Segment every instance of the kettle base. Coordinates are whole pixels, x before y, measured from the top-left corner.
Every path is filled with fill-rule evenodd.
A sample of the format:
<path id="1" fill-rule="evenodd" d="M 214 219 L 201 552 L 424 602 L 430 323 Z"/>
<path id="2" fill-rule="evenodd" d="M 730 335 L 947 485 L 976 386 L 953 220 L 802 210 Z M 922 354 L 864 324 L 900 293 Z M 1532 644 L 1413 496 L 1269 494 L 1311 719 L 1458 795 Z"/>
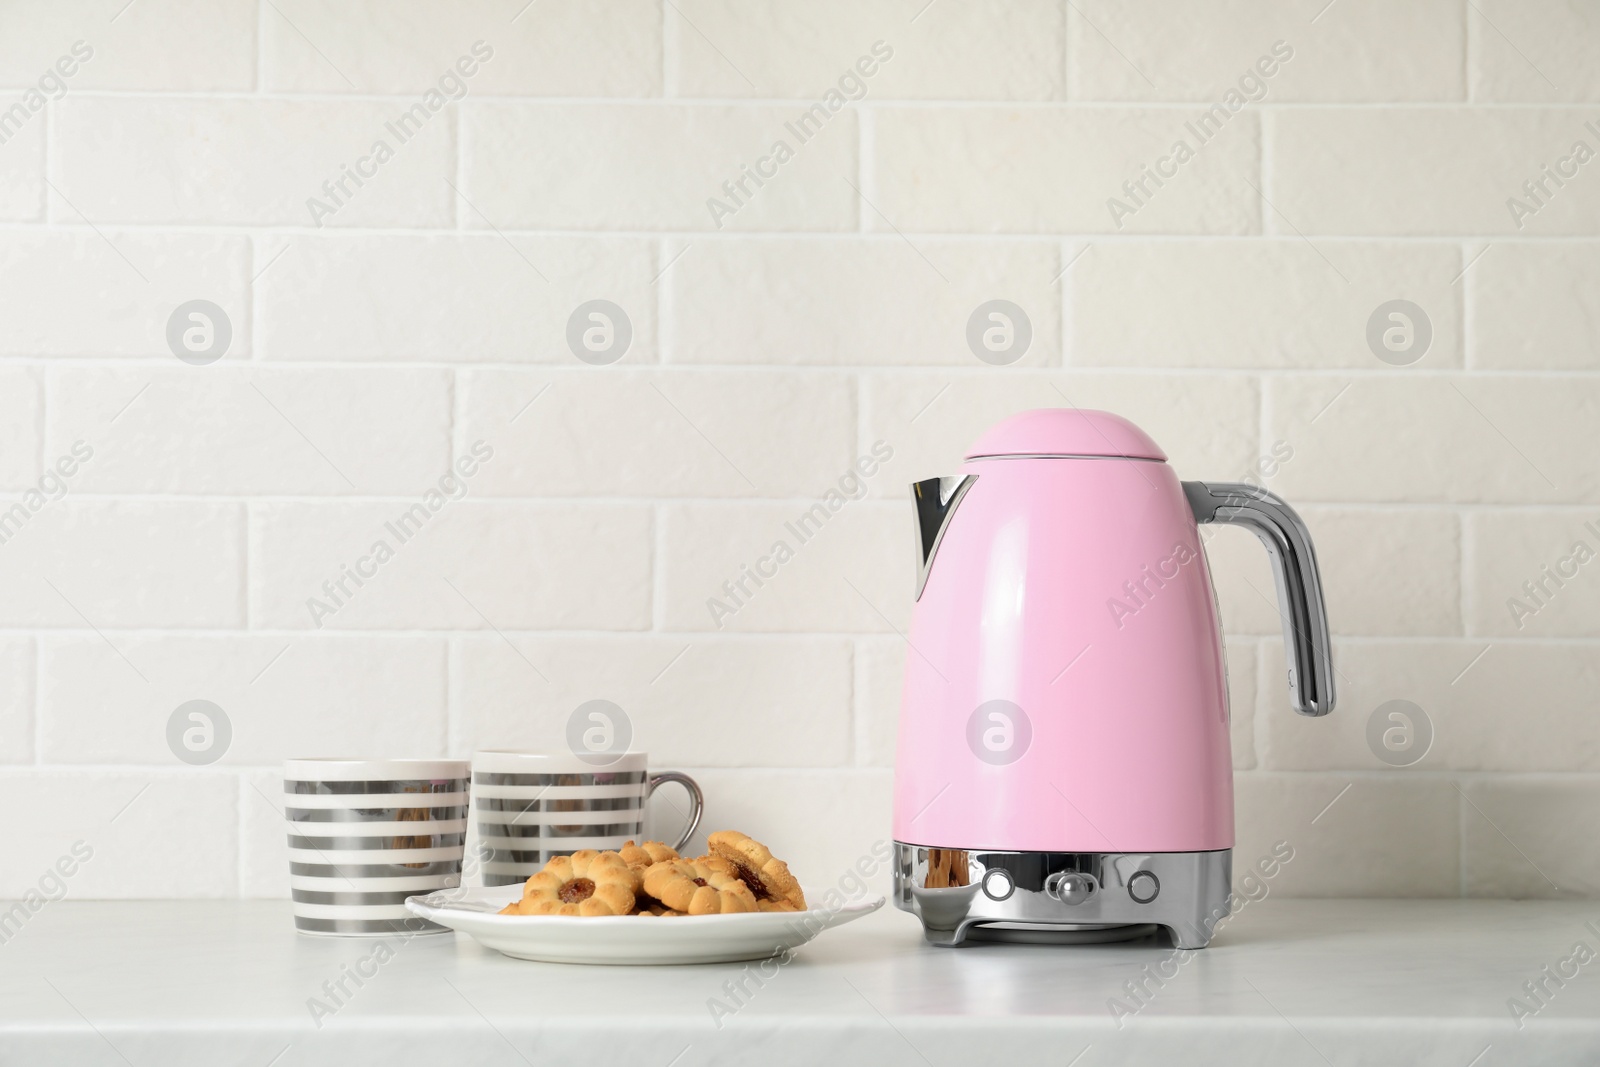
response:
<path id="1" fill-rule="evenodd" d="M 1231 850 L 1172 853 L 1111 853 L 1027 852 L 936 847 L 894 842 L 894 905 L 919 917 L 929 944 L 952 947 L 971 940 L 1041 943 L 1100 943 L 1146 936 L 1153 927 L 1166 928 L 1178 949 L 1198 949 L 1208 945 L 1217 923 L 1230 912 Z"/>
<path id="2" fill-rule="evenodd" d="M 1105 944 L 1136 940 L 1156 935 L 1162 928 L 1153 923 L 1124 925 L 1102 924 L 1076 924 L 1072 925 L 1001 923 L 986 924 L 981 922 L 972 924 L 967 930 L 966 941 L 1034 945 Z"/>

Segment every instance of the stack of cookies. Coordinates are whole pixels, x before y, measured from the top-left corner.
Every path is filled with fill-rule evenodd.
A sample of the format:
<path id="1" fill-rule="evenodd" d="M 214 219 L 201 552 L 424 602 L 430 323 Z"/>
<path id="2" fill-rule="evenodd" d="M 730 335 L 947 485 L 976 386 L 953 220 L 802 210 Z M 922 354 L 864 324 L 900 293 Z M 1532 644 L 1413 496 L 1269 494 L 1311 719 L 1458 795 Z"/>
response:
<path id="1" fill-rule="evenodd" d="M 639 846 L 630 840 L 618 852 L 585 850 L 552 859 L 526 882 L 522 899 L 501 910 L 502 915 L 667 916 L 804 911 L 806 906 L 802 889 L 784 862 L 774 857 L 766 846 L 737 831 L 725 830 L 710 834 L 707 855 L 686 859 L 661 842 L 648 841 Z"/>

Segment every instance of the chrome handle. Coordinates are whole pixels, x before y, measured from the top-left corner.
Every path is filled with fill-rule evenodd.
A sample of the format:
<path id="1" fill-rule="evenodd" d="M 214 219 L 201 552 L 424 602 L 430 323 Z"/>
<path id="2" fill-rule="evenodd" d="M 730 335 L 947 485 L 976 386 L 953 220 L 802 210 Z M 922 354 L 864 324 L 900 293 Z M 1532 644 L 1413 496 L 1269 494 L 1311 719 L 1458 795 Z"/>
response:
<path id="1" fill-rule="evenodd" d="M 1182 482 L 1183 489 L 1198 523 L 1235 524 L 1250 529 L 1265 545 L 1272 562 L 1283 627 L 1290 689 L 1296 712 L 1310 716 L 1323 716 L 1335 707 L 1335 691 L 1327 617 L 1313 543 L 1305 525 L 1293 508 L 1274 493 L 1247 483 Z"/>
<path id="2" fill-rule="evenodd" d="M 647 785 L 646 799 L 661 785 L 671 782 L 675 782 L 684 786 L 690 797 L 691 809 L 686 826 L 680 838 L 672 847 L 676 851 L 683 849 L 694 833 L 702 816 L 704 799 L 701 789 L 693 778 L 680 772 L 672 771 L 663 771 L 650 776 Z"/>

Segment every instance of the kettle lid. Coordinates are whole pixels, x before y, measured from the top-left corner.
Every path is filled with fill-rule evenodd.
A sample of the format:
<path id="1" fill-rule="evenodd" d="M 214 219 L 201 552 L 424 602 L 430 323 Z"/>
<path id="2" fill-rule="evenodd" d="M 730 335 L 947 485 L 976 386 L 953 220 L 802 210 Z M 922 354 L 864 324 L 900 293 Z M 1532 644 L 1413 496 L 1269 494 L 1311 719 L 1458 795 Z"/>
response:
<path id="1" fill-rule="evenodd" d="M 1165 461 L 1168 457 L 1145 432 L 1128 420 L 1110 412 L 1072 408 L 1049 408 L 1024 411 L 993 426 L 977 439 L 965 455 L 968 460 L 1002 457 L 1115 457 Z"/>

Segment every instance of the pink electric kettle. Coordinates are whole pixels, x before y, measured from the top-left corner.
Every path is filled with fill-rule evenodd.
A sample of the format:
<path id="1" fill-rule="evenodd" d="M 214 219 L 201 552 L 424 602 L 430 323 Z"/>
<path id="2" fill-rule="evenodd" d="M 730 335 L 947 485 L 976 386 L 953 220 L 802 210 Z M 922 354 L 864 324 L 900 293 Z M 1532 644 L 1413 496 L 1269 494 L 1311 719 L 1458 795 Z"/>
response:
<path id="1" fill-rule="evenodd" d="M 928 941 L 947 946 L 971 939 L 1061 942 L 1123 939 L 1167 928 L 1177 948 L 1202 948 L 1229 907 L 1234 824 L 1228 698 L 1219 617 L 1197 524 L 1246 525 L 1267 545 L 1275 571 L 1288 655 L 1288 685 L 1297 712 L 1320 717 L 1335 704 L 1328 630 L 1313 545 L 1299 516 L 1276 495 L 1250 484 L 1180 482 L 1155 442 L 1131 422 L 1107 412 L 1047 409 L 1021 413 L 990 429 L 972 446 L 959 475 L 914 483 L 921 565 L 907 651 L 895 776 L 895 903 L 921 918 Z"/>

